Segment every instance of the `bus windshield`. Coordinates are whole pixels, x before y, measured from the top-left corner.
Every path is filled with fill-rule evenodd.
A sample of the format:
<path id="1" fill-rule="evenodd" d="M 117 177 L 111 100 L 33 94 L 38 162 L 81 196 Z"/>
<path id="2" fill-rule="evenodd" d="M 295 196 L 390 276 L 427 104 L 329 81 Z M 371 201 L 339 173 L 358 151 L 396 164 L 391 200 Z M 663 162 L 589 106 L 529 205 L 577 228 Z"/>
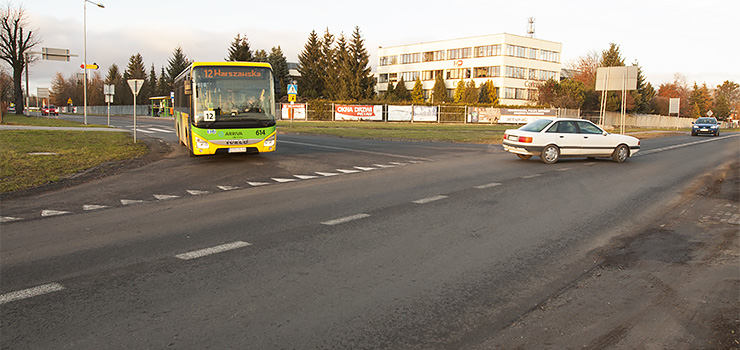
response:
<path id="1" fill-rule="evenodd" d="M 201 66 L 193 68 L 193 75 L 195 91 L 193 91 L 195 112 L 193 121 L 196 125 L 215 126 L 219 124 L 233 124 L 241 122 L 266 124 L 275 122 L 274 83 L 271 69 L 264 67 L 255 67 L 233 66 L 205 67 Z"/>

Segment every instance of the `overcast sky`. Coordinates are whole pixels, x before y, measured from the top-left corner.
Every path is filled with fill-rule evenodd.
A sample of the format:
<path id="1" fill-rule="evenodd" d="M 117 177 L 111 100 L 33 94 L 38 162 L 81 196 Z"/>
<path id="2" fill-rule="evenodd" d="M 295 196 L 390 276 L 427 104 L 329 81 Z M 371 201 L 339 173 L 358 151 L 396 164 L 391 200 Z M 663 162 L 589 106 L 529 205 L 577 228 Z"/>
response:
<path id="1" fill-rule="evenodd" d="M 711 89 L 726 80 L 740 82 L 738 14 L 740 10 L 740 1 L 733 0 L 677 1 L 673 0 L 571 1 L 537 0 L 484 1 L 480 0 L 426 1 L 383 0 L 367 1 L 337 0 L 299 1 L 294 0 L 258 1 L 211 0 L 206 1 L 176 0 L 101 0 L 105 9 L 87 3 L 87 62 L 99 64 L 102 77 L 113 62 L 124 70 L 131 55 L 141 53 L 149 71 L 154 63 L 157 74 L 165 67 L 175 47 L 181 45 L 189 59 L 201 61 L 220 61 L 226 57 L 228 48 L 236 33 L 246 34 L 253 50 L 281 46 L 288 61 L 295 63 L 312 29 L 322 35 L 327 28 L 332 33 L 350 36 L 355 26 L 360 28 L 375 72 L 378 46 L 391 46 L 502 33 L 526 35 L 528 17 L 535 17 L 535 37 L 563 44 L 561 58 L 564 65 L 592 51 L 600 52 L 608 48 L 610 42 L 617 42 L 627 63 L 638 61 L 647 79 L 657 88 L 661 83 L 673 81 L 675 72 L 684 75 L 689 83 L 706 83 Z M 69 62 L 38 61 L 30 69 L 30 90 L 34 95 L 37 87 L 49 87 L 56 71 L 66 76 L 82 71 L 79 67 L 83 60 L 83 0 L 10 0 L 13 6 L 23 6 L 29 17 L 30 27 L 37 30 L 43 40 L 39 47 L 64 48 L 80 55 Z"/>

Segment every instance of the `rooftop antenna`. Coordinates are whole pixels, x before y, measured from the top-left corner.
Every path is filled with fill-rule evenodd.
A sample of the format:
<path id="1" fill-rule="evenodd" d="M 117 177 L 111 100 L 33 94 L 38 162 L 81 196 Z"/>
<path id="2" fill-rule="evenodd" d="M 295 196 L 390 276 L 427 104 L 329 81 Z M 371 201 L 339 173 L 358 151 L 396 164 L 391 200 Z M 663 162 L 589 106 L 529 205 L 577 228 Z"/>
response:
<path id="1" fill-rule="evenodd" d="M 535 20 L 534 17 L 529 17 L 528 20 L 528 24 L 527 31 L 528 37 L 534 38 L 535 28 L 534 24 Z"/>

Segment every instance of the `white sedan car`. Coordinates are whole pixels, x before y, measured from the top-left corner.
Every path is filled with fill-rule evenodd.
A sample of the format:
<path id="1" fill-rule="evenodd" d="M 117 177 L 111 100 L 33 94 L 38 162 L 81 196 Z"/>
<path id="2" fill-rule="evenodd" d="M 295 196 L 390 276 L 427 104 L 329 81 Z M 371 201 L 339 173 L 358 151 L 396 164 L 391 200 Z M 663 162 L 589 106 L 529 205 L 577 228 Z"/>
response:
<path id="1" fill-rule="evenodd" d="M 640 150 L 640 140 L 634 137 L 616 134 L 610 134 L 588 120 L 563 118 L 542 118 L 525 125 L 518 129 L 509 129 L 504 132 L 503 146 L 506 151 L 516 154 L 522 159 L 530 159 L 533 155 L 539 156 L 544 163 L 551 164 L 556 162 L 562 157 L 586 157 L 590 158 L 599 157 L 611 158 L 616 162 L 621 163 Z"/>

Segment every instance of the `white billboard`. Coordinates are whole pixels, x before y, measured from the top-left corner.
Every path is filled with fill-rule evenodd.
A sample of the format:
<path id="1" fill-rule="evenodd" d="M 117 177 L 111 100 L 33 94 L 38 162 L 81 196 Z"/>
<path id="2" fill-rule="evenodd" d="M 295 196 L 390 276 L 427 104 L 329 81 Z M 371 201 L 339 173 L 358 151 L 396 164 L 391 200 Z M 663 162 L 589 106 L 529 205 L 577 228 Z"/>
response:
<path id="1" fill-rule="evenodd" d="M 637 66 L 620 66 L 616 67 L 603 67 L 597 68 L 597 73 L 595 91 L 611 91 L 636 90 L 637 86 L 637 79 L 638 71 Z"/>

